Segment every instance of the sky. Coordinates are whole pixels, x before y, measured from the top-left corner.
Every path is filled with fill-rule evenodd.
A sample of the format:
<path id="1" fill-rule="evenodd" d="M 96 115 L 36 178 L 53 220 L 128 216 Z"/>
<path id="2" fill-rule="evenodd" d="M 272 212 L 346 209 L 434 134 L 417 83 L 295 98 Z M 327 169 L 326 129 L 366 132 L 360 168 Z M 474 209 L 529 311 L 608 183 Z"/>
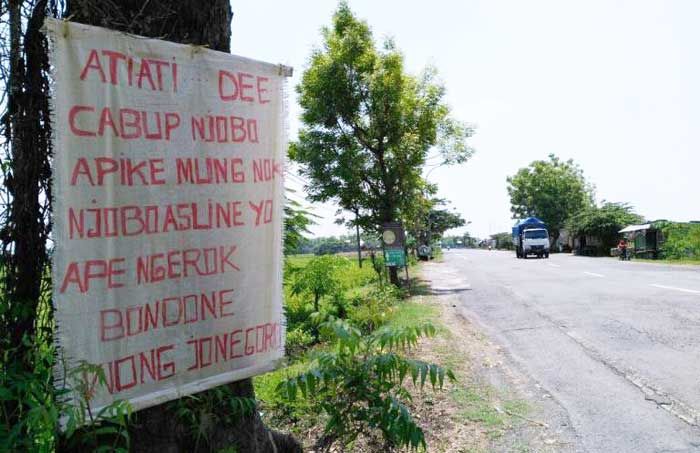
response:
<path id="1" fill-rule="evenodd" d="M 580 164 L 588 181 L 595 185 L 597 201 L 629 202 L 646 219 L 700 220 L 700 35 L 700 1 L 620 1 L 502 0 L 431 1 L 351 0 L 347 2 L 358 17 L 367 21 L 378 41 L 392 36 L 405 58 L 406 71 L 417 75 L 427 64 L 436 67 L 447 90 L 446 98 L 456 119 L 477 125 L 477 134 L 469 141 L 477 153 L 465 164 L 433 170 L 428 177 L 440 187 L 439 193 L 471 224 L 454 232 L 468 231 L 472 236 L 481 237 L 508 230 L 513 223 L 505 179 L 534 160 L 545 159 L 551 153 Z M 297 86 L 313 47 L 322 44 L 320 29 L 329 24 L 337 3 L 329 0 L 233 2 L 232 54 L 295 67 L 290 86 Z M 334 224 L 336 207 L 328 204 L 313 206 L 319 218 L 311 231 L 316 235 L 338 235 L 347 230 Z M 294 139 L 300 126 L 296 95 L 290 90 L 290 139 Z M 303 198 L 299 177 L 291 176 L 287 181 L 296 191 L 292 197 Z"/>

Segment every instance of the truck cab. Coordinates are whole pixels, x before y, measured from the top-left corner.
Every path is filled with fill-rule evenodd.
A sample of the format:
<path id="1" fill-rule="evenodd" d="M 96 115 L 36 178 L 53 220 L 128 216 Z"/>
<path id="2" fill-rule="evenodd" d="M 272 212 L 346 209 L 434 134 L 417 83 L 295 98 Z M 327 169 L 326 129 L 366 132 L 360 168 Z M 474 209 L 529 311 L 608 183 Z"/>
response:
<path id="1" fill-rule="evenodd" d="M 550 246 L 549 241 L 549 235 L 547 230 L 543 228 L 531 228 L 523 231 L 522 236 L 522 254 L 524 258 L 531 254 L 536 255 L 540 258 L 544 257 L 548 259 Z"/>
<path id="2" fill-rule="evenodd" d="M 530 255 L 535 255 L 541 258 L 543 257 L 548 258 L 550 250 L 549 235 L 546 225 L 539 219 L 535 217 L 531 217 L 517 221 L 512 230 L 512 238 L 517 258 L 526 258 Z"/>

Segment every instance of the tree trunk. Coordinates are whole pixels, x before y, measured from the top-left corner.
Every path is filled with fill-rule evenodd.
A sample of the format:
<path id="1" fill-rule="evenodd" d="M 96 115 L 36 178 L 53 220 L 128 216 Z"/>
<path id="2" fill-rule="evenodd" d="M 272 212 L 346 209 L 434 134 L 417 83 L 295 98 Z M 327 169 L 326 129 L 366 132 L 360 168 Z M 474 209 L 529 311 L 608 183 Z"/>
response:
<path id="1" fill-rule="evenodd" d="M 358 264 L 361 269 L 362 267 L 362 261 L 361 242 L 360 237 L 359 224 L 356 224 L 356 240 L 357 246 L 358 260 Z"/>
<path id="2" fill-rule="evenodd" d="M 50 129 L 44 126 L 49 122 L 48 83 L 47 75 L 48 65 L 46 39 L 39 33 L 47 11 L 47 0 L 37 2 L 26 25 L 26 30 L 22 39 L 21 0 L 14 0 L 9 3 L 10 41 L 10 67 L 8 84 L 7 115 L 2 119 L 5 123 L 5 138 L 10 145 L 9 171 L 6 175 L 5 183 L 11 199 L 6 222 L 2 230 L 3 256 L 3 280 L 8 309 L 2 316 L 3 335 L 9 342 L 9 347 L 15 350 L 17 360 L 24 361 L 27 357 L 22 337 L 33 337 L 37 327 L 37 308 L 42 295 L 41 289 L 45 274 L 47 261 L 46 242 L 51 228 L 45 217 L 45 206 L 40 201 L 40 193 L 50 198 L 49 183 Z M 32 370 L 34 363 L 26 363 L 28 372 Z"/>
<path id="3" fill-rule="evenodd" d="M 230 52 L 231 23 L 232 13 L 229 0 L 122 0 L 118 2 L 109 2 L 94 0 L 68 0 L 65 15 L 73 21 L 186 44 L 203 45 L 222 52 Z M 263 423 L 257 409 L 249 416 L 241 417 L 224 426 L 193 427 L 179 421 L 167 404 L 141 410 L 136 414 L 135 421 L 130 430 L 133 452 L 169 452 L 216 451 L 233 445 L 239 452 L 301 452 L 301 447 L 293 437 L 268 430 Z M 251 378 L 228 384 L 235 397 L 255 398 L 254 390 Z M 208 446 L 197 440 L 199 428 L 204 428 Z"/>
<path id="4" fill-rule="evenodd" d="M 558 240 L 560 236 L 560 230 L 558 229 L 554 229 L 556 230 L 550 231 L 551 236 L 550 245 L 550 249 L 554 251 L 554 246 Z"/>
<path id="5" fill-rule="evenodd" d="M 390 283 L 398 287 L 400 286 L 400 284 L 398 274 L 398 267 L 394 266 L 390 267 L 389 266 L 389 271 Z"/>

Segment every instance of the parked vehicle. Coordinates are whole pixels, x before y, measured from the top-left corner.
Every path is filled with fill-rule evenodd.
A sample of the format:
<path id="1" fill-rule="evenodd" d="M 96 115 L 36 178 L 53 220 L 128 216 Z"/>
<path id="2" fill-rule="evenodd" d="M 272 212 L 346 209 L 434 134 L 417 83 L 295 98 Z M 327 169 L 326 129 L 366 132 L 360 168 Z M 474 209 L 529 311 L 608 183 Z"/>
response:
<path id="1" fill-rule="evenodd" d="M 417 255 L 419 259 L 423 261 L 427 261 L 431 259 L 433 259 L 433 251 L 431 246 L 427 245 L 423 244 L 425 245 L 420 245 L 417 249 Z"/>
<path id="2" fill-rule="evenodd" d="M 521 220 L 516 223 L 512 230 L 512 239 L 515 246 L 516 258 L 526 258 L 530 255 L 535 255 L 540 258 L 549 258 L 550 249 L 549 234 L 546 225 L 539 219 L 535 217 L 531 217 Z"/>

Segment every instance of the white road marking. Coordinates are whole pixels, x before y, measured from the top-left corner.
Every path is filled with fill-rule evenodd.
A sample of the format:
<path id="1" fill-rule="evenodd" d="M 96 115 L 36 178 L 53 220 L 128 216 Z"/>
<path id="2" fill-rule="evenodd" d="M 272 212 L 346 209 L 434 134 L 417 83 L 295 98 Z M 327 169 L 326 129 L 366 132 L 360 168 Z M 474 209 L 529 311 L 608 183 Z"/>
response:
<path id="1" fill-rule="evenodd" d="M 585 271 L 582 273 L 592 276 L 602 278 L 606 277 L 605 276 L 601 274 L 590 272 L 585 272 Z"/>
<path id="2" fill-rule="evenodd" d="M 562 266 L 559 265 L 551 263 L 547 263 L 547 265 L 551 267 L 555 267 L 558 268 Z"/>
<path id="3" fill-rule="evenodd" d="M 700 291 L 688 289 L 669 286 L 662 285 L 658 284 L 650 284 L 650 286 L 663 289 L 667 289 L 672 290 L 689 293 L 694 294 L 700 294 Z"/>

